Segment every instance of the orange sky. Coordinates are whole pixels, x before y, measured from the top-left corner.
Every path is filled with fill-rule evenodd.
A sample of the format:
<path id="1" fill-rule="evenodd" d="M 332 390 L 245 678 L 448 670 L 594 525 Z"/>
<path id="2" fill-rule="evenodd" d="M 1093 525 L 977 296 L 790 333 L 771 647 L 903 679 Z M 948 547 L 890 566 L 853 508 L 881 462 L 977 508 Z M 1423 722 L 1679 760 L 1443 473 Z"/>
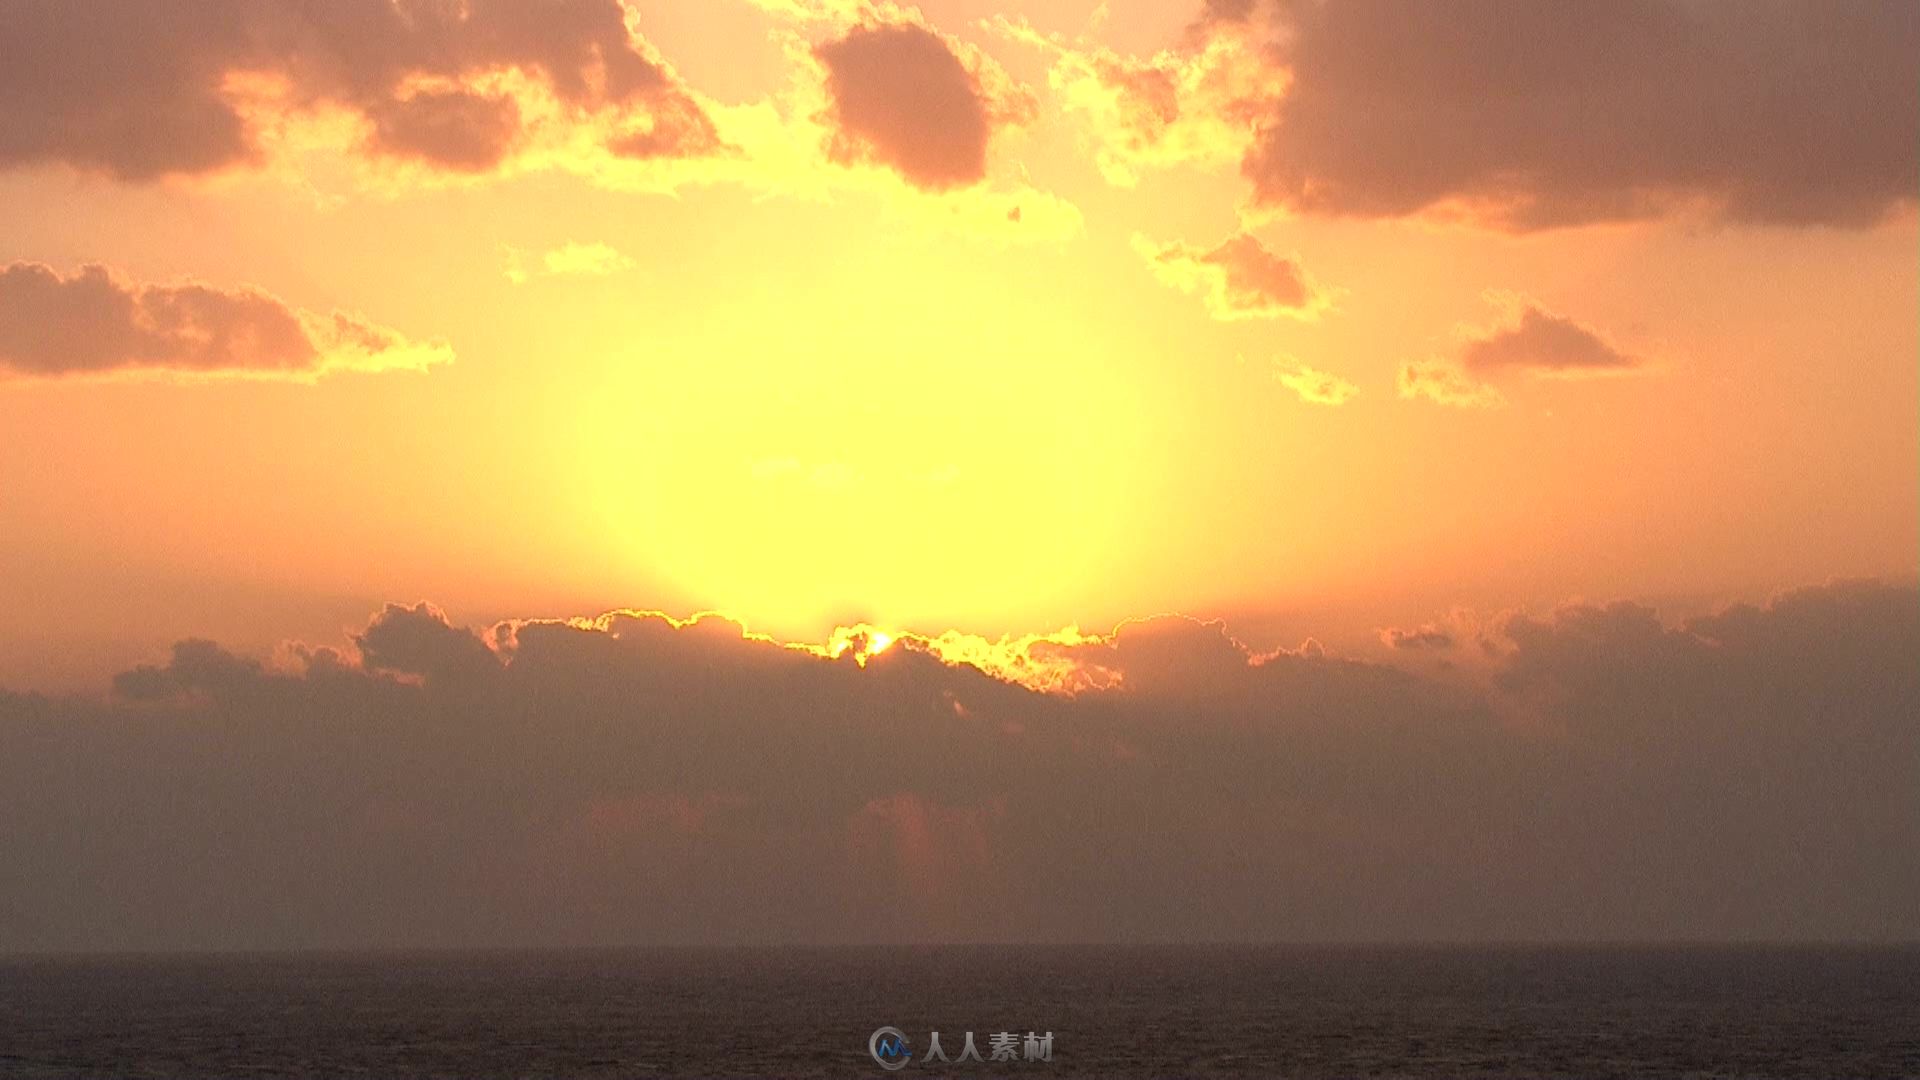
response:
<path id="1" fill-rule="evenodd" d="M 0 687 L 84 689 L 190 635 L 263 653 L 287 638 L 332 643 L 384 601 L 430 598 L 467 623 L 636 608 L 725 611 L 768 633 L 816 642 L 844 622 L 1000 636 L 1170 611 L 1221 617 L 1257 647 L 1319 640 L 1364 651 L 1382 628 L 1577 599 L 1655 599 L 1677 615 L 1842 577 L 1912 578 L 1917 551 L 1916 231 L 1910 12 L 1864 6 L 1822 24 L 1863 77 L 1826 80 L 1760 12 L 1689 41 L 1621 17 L 1605 28 L 1649 56 L 1597 70 L 1572 30 L 1490 64 L 1501 29 L 1462 14 L 1460 32 L 1406 64 L 1378 62 L 1407 44 L 1364 16 L 1233 4 L 720 1 L 580 3 L 538 24 L 475 3 L 487 30 L 342 16 L 325 47 L 264 7 L 238 32 L 205 9 L 77 48 L 55 16 L 15 8 L 0 64 L 0 134 L 0 656 Z M 1531 116 L 1524 100 L 1569 101 L 1578 126 Z"/>
<path id="2" fill-rule="evenodd" d="M 1189 3 L 830 0 L 197 0 L 0 4 L 0 860 L 0 951 L 735 942 L 1462 941 L 1912 941 L 1920 938 L 1920 579 L 1920 7 L 1910 3 L 1195 0 Z"/>

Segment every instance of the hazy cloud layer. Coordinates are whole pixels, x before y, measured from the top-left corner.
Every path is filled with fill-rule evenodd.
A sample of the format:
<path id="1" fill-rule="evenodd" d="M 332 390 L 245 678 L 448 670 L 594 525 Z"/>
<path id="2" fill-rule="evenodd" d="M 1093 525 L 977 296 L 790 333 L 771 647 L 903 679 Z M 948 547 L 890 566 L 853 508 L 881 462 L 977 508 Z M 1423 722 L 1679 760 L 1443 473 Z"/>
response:
<path id="1" fill-rule="evenodd" d="M 1314 318 L 1331 303 L 1326 293 L 1311 280 L 1296 258 L 1278 256 L 1253 236 L 1241 232 L 1208 249 L 1177 241 L 1161 244 L 1136 233 L 1132 244 L 1163 282 L 1182 291 L 1201 294 L 1214 318 L 1222 320 L 1277 317 Z"/>
<path id="2" fill-rule="evenodd" d="M 534 5 L 511 0 L 472 0 L 458 5 L 420 0 L 344 0 L 316 6 L 291 0 L 163 0 L 153 3 L 107 5 L 38 3 L 0 4 L 0 167 L 54 160 L 128 179 L 207 172 L 259 160 L 263 150 L 252 112 L 307 113 L 323 106 L 349 109 L 365 121 L 365 151 L 459 173 L 491 169 L 511 153 L 526 131 L 511 75 L 543 88 L 564 114 L 598 114 L 608 123 L 607 147 L 616 154 L 639 157 L 705 154 L 718 146 L 712 123 L 656 58 L 627 30 L 625 8 L 615 0 L 559 0 Z"/>
<path id="3" fill-rule="evenodd" d="M 167 662 L 122 674 L 110 702 L 0 694 L 0 948 L 766 940 L 1334 938 L 1911 938 L 1920 931 L 1920 791 L 1911 774 L 1920 746 L 1920 589 L 1844 583 L 1670 627 L 1630 603 L 1506 619 L 1485 673 L 1428 677 L 1306 650 L 1254 655 L 1216 626 L 1168 617 L 1124 625 L 1115 636 L 969 646 L 1074 692 L 1042 692 L 935 656 L 963 648 L 853 634 L 829 651 L 780 647 L 715 617 L 683 625 L 643 614 L 461 630 L 428 605 L 389 606 L 345 650 L 294 648 L 294 671 L 236 656 L 208 641 L 181 642 Z"/>
<path id="4" fill-rule="evenodd" d="M 1306 2 L 1280 4 L 1280 59 L 1294 80 L 1243 163 L 1260 202 L 1309 213 L 1380 218 L 1444 210 L 1512 231 L 1640 218 L 1698 205 L 1730 220 L 1790 225 L 1866 226 L 1920 195 L 1920 97 L 1920 7 L 1896 0 L 1854 3 L 1796 0 L 1727 4 L 1656 0 L 1591 5 L 1565 0 L 1470 0 L 1461 4 Z M 1219 4 L 1212 9 L 1231 23 L 1245 22 L 1250 4 Z"/>
<path id="5" fill-rule="evenodd" d="M 831 153 L 841 161 L 869 161 L 888 167 L 919 188 L 938 191 L 974 184 L 986 178 L 988 145 L 997 128 L 1027 117 L 1033 102 L 1022 93 L 995 93 L 986 82 L 985 57 L 975 54 L 971 68 L 951 41 L 925 26 L 904 22 L 850 27 L 844 35 L 819 44 L 813 52 L 824 68 L 832 138 Z M 1005 87 L 1004 76 L 991 80 L 995 86 Z"/>
<path id="6" fill-rule="evenodd" d="M 202 284 L 144 285 L 118 281 L 103 267 L 91 264 L 64 278 L 46 265 L 22 262 L 0 267 L 0 374 L 55 376 L 147 371 L 181 374 L 309 378 L 335 370 L 419 370 L 453 359 L 445 345 L 416 343 L 390 329 L 343 312 L 324 315 L 295 309 L 267 293 L 247 288 L 225 290 Z"/>

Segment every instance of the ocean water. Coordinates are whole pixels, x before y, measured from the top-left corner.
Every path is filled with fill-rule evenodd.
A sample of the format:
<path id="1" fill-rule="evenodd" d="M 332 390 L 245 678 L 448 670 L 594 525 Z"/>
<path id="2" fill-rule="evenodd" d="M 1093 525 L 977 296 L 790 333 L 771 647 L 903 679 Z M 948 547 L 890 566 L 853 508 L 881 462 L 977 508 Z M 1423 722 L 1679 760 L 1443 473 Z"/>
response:
<path id="1" fill-rule="evenodd" d="M 0 958 L 0 1077 L 374 1077 L 519 1078 L 949 1076 L 974 1077 L 1920 1077 L 1920 948 L 1395 948 L 1208 947 L 726 949 Z M 934 1029 L 951 1055 L 971 1029 L 984 1057 L 994 1031 L 1053 1033 L 1052 1060 L 879 1068 L 867 1051 L 869 1035 L 882 1024 L 900 1028 L 919 1051 Z"/>

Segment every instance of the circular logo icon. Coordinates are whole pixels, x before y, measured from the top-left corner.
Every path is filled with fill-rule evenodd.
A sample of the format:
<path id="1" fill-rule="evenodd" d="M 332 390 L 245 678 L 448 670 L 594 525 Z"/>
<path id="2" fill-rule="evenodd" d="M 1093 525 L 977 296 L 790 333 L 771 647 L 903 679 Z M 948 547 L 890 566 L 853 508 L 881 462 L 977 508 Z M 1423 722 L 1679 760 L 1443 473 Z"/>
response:
<path id="1" fill-rule="evenodd" d="M 869 1053 L 881 1067 L 890 1071 L 901 1069 L 911 1061 L 912 1055 L 906 1034 L 896 1027 L 883 1026 L 873 1032 L 869 1040 Z"/>

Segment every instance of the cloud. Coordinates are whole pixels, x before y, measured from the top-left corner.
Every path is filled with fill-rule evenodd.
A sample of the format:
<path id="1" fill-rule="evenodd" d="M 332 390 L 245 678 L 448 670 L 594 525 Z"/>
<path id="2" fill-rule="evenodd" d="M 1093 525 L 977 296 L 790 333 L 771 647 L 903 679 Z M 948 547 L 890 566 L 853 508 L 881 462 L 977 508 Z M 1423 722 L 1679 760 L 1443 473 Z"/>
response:
<path id="1" fill-rule="evenodd" d="M 1202 14 L 1197 25 L 1204 26 L 1222 23 L 1246 23 L 1253 17 L 1258 5 L 1256 0 L 1205 0 Z"/>
<path id="2" fill-rule="evenodd" d="M 1913 202 L 1920 190 L 1920 98 L 1920 9 L 1899 1 L 1833 4 L 1812 0 L 1782 0 L 1757 6 L 1644 0 L 1601 8 L 1520 0 L 1482 0 L 1452 5 L 1289 3 L 1272 7 L 1284 23 L 1275 48 L 1292 82 L 1277 107 L 1266 115 L 1243 167 L 1259 203 L 1301 213 L 1370 218 L 1438 214 L 1514 232 L 1697 211 L 1738 223 L 1864 227 Z"/>
<path id="3" fill-rule="evenodd" d="M 411 607 L 389 603 L 369 624 L 365 631 L 352 637 L 364 670 L 416 675 L 432 680 L 477 679 L 499 667 L 494 653 L 477 635 L 452 627 L 444 612 L 423 600 Z"/>
<path id="4" fill-rule="evenodd" d="M 1275 362 L 1274 379 L 1296 394 L 1302 401 L 1312 404 L 1331 406 L 1343 405 L 1359 394 L 1359 388 L 1353 383 L 1327 372 L 1321 371 L 1304 364 L 1286 364 Z"/>
<path id="5" fill-rule="evenodd" d="M 629 270 L 638 265 L 634 259 L 603 242 L 585 242 L 570 241 L 547 252 L 539 259 L 544 276 L 578 276 L 597 277 L 608 276 Z M 532 277 L 525 265 L 525 252 L 510 246 L 503 246 L 504 276 L 517 285 L 524 283 Z"/>
<path id="6" fill-rule="evenodd" d="M 977 105 L 985 139 L 1034 117 L 1035 98 L 979 49 L 932 29 L 888 4 L 767 4 L 780 22 L 769 31 L 790 62 L 789 85 L 752 101 L 719 103 L 685 83 L 637 30 L 641 20 L 625 0 L 555 0 L 530 6 L 513 0 L 347 0 L 321 8 L 295 0 L 139 4 L 101 19 L 74 5 L 0 5 L 0 169 L 61 165 L 134 183 L 245 172 L 282 178 L 327 198 L 484 184 L 521 175 L 562 172 L 611 191 L 673 193 L 691 186 L 733 184 L 753 192 L 820 202 L 850 191 L 876 196 L 888 224 L 1000 245 L 1064 242 L 1083 231 L 1078 208 L 1016 175 L 983 177 L 967 144 L 981 134 L 970 111 Z M 828 93 L 828 69 L 808 37 L 841 61 L 845 110 Z M 910 109 L 891 94 L 929 77 L 939 92 Z M 913 62 L 915 44 L 947 58 L 930 69 Z"/>
<path id="7" fill-rule="evenodd" d="M 419 0 L 343 0 L 320 9 L 290 0 L 210 0 L 127 6 L 108 16 L 75 4 L 29 4 L 0 6 L 0 167 L 58 162 L 132 181 L 261 165 L 271 156 L 270 137 L 288 121 L 343 110 L 364 133 L 356 149 L 368 156 L 459 174 L 493 170 L 546 126 L 591 134 L 612 155 L 640 158 L 709 155 L 721 148 L 713 123 L 671 72 L 628 27 L 626 8 L 616 0 L 564 0 L 533 6 L 505 0 L 448 4 Z"/>
<path id="8" fill-rule="evenodd" d="M 1390 628 L 1380 631 L 1380 640 L 1389 647 L 1398 650 L 1440 650 L 1451 649 L 1455 643 L 1454 634 L 1443 628 L 1429 624 L 1413 629 Z"/>
<path id="9" fill-rule="evenodd" d="M 1624 371 L 1641 365 L 1641 360 L 1620 350 L 1591 328 L 1522 298 L 1513 301 L 1511 321 L 1466 341 L 1459 355 L 1465 370 L 1483 375 L 1522 369 L 1542 375 L 1570 375 Z"/>
<path id="10" fill-rule="evenodd" d="M 19 262 L 0 268 L 0 371 L 27 376 L 101 375 L 139 371 L 183 375 L 270 377 L 305 380 L 336 371 L 422 370 L 453 359 L 445 344 L 413 342 L 396 331 L 344 313 L 325 315 L 292 308 L 270 294 L 247 288 L 223 290 L 203 284 L 145 285 L 119 282 L 103 266 L 87 265 L 68 278 L 41 263 Z"/>
<path id="11" fill-rule="evenodd" d="M 500 164 L 520 134 L 521 117 L 516 103 L 507 95 L 487 95 L 464 90 L 424 91 L 407 98 L 377 102 L 367 107 L 366 114 L 373 127 L 367 144 L 376 152 L 398 157 L 414 157 L 436 166 L 455 171 L 485 171 Z"/>
<path id="12" fill-rule="evenodd" d="M 186 639 L 173 645 L 170 662 L 163 667 L 143 665 L 116 675 L 113 682 L 115 692 L 132 701 L 159 700 L 190 693 L 225 694 L 241 691 L 261 678 L 264 668 L 260 662 L 236 656 L 212 641 L 204 639 Z"/>
<path id="13" fill-rule="evenodd" d="M 832 133 L 831 156 L 844 162 L 868 161 L 891 169 L 916 186 L 933 192 L 968 186 L 986 179 L 988 144 L 997 129 L 1031 118 L 1032 98 L 1016 88 L 980 53 L 970 52 L 971 68 L 954 43 L 931 29 L 911 22 L 851 26 L 842 36 L 818 44 L 813 51 L 824 70 Z"/>
<path id="14" fill-rule="evenodd" d="M 1492 381 L 1520 372 L 1538 378 L 1571 378 L 1628 373 L 1646 368 L 1646 359 L 1621 349 L 1592 327 L 1549 310 L 1527 297 L 1492 291 L 1487 298 L 1506 310 L 1502 320 L 1489 327 L 1463 327 L 1456 331 L 1461 341 L 1454 356 L 1411 362 L 1402 367 L 1398 381 L 1402 398 L 1425 398 L 1441 404 L 1469 407 L 1495 407 L 1506 399 Z"/>
<path id="15" fill-rule="evenodd" d="M 844 647 L 782 645 L 716 615 L 681 621 L 639 612 L 468 629 L 429 605 L 389 605 L 344 647 L 283 649 L 286 668 L 195 640 L 117 678 L 112 699 L 0 694 L 0 841 L 12 871 L 0 877 L 0 949 L 165 948 L 739 941 L 1908 939 L 1920 932 L 1920 796 L 1910 766 L 1920 748 L 1920 587 L 1843 582 L 1673 625 L 1630 603 L 1505 618 L 1488 669 L 1429 675 L 1312 650 L 1252 650 L 1220 625 L 1171 616 L 1131 621 L 1109 635 L 1066 633 L 1000 641 L 849 630 Z"/>
<path id="16" fill-rule="evenodd" d="M 1221 16 L 1197 24 L 1198 45 L 1144 56 L 1126 55 L 1087 39 L 1040 33 L 1024 20 L 997 15 L 985 24 L 1007 39 L 1038 49 L 1052 58 L 1047 81 L 1063 111 L 1080 120 L 1096 164 L 1106 181 L 1117 186 L 1135 187 L 1144 171 L 1188 165 L 1210 169 L 1238 162 L 1250 148 L 1257 118 L 1270 114 L 1284 86 L 1284 74 L 1270 63 L 1258 38 L 1231 25 L 1229 5 L 1219 5 Z"/>
<path id="17" fill-rule="evenodd" d="M 1505 404 L 1505 398 L 1498 388 L 1475 380 L 1462 372 L 1452 362 L 1441 360 L 1410 361 L 1401 367 L 1397 381 L 1399 396 L 1404 399 L 1425 399 L 1438 404 L 1464 408 L 1496 408 Z"/>
<path id="18" fill-rule="evenodd" d="M 1309 277 L 1296 258 L 1277 256 L 1253 236 L 1241 232 L 1208 249 L 1176 241 L 1162 244 L 1135 233 L 1133 247 L 1149 264 L 1160 281 L 1185 292 L 1202 294 L 1213 317 L 1222 320 L 1287 317 L 1312 321 L 1332 305 L 1332 297 Z"/>
<path id="19" fill-rule="evenodd" d="M 604 243 L 589 243 L 569 242 L 560 248 L 547 252 L 543 259 L 545 270 L 552 275 L 605 276 L 633 268 L 636 264 L 635 260 Z"/>

